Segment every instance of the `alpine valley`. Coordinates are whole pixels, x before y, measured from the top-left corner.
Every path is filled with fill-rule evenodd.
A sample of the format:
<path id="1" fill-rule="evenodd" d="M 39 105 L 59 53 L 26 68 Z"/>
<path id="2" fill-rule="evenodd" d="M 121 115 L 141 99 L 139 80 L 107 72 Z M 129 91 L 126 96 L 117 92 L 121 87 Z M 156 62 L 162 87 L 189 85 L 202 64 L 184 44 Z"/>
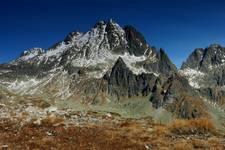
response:
<path id="1" fill-rule="evenodd" d="M 163 49 L 157 49 L 146 41 L 142 34 L 133 27 L 129 26 L 122 27 L 113 20 L 101 21 L 97 23 L 87 33 L 73 32 L 69 33 L 63 40 L 55 44 L 47 50 L 40 48 L 33 48 L 25 51 L 16 59 L 8 63 L 0 65 L 0 119 L 4 121 L 16 122 L 16 124 L 28 124 L 25 128 L 44 125 L 39 133 L 47 133 L 48 136 L 64 136 L 58 135 L 58 131 L 61 126 L 69 128 L 71 124 L 81 127 L 85 126 L 96 129 L 98 125 L 106 124 L 110 127 L 116 125 L 122 128 L 130 129 L 132 122 L 137 131 L 142 131 L 137 124 L 146 129 L 141 135 L 149 137 L 146 141 L 142 140 L 142 143 L 131 143 L 125 146 L 121 141 L 116 149 L 125 148 L 144 149 L 157 148 L 154 144 L 154 142 L 147 133 L 154 135 L 158 131 L 159 127 L 170 125 L 175 121 L 180 120 L 184 121 L 186 120 L 195 121 L 203 118 L 209 120 L 218 132 L 224 133 L 225 129 L 225 47 L 215 44 L 202 48 L 195 49 L 179 69 L 173 64 Z M 191 130 L 191 134 L 204 138 L 208 136 L 214 138 L 214 132 L 205 133 L 210 128 L 203 126 L 204 130 L 198 134 L 200 130 L 196 127 Z M 4 136 L 0 141 L 4 141 L 8 144 L 9 148 L 26 149 L 33 147 L 24 139 L 25 145 L 19 144 L 11 145 Z M 169 135 L 176 138 L 172 139 L 179 143 L 180 135 L 175 136 L 175 132 L 171 132 Z M 33 148 L 49 149 L 47 140 L 47 147 L 42 147 L 36 143 Z M 221 149 L 224 141 L 218 140 L 217 144 Z M 80 144 L 78 149 L 85 149 L 87 145 Z M 48 118 L 48 125 L 52 123 L 54 127 L 46 126 L 46 118 Z M 185 138 L 197 138 L 185 133 Z M 20 131 L 20 134 L 27 133 L 25 129 Z M 111 128 L 100 135 L 106 135 Z M 107 145 L 103 144 L 101 148 L 107 149 Z M 59 148 L 59 145 L 51 145 L 51 147 Z M 95 145 L 97 150 L 101 142 Z M 71 145 L 64 149 L 73 149 Z M 2 134 L 7 132 L 0 129 Z M 171 125 L 168 130 L 173 131 Z M 134 137 L 127 137 L 128 141 Z M 168 136 L 164 136 L 166 142 Z M 163 145 L 170 149 L 169 145 Z M 180 126 L 178 131 L 183 130 Z M 35 141 L 39 140 L 34 136 Z M 153 127 L 157 125 L 157 130 Z M 106 127 L 101 127 L 102 131 Z M 135 132 L 133 135 L 140 134 Z M 93 124 L 96 126 L 89 127 Z M 217 138 L 223 135 L 218 135 Z"/>

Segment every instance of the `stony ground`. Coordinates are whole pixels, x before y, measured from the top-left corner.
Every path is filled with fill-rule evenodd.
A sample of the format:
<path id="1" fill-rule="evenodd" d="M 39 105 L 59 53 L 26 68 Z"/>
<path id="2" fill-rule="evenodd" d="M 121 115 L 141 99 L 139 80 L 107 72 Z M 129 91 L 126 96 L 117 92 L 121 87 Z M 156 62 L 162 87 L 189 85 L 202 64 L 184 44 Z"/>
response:
<path id="1" fill-rule="evenodd" d="M 106 150 L 114 150 L 127 149 L 131 150 L 146 149 L 169 149 L 185 150 L 200 149 L 212 149 L 225 150 L 225 140 L 224 131 L 219 131 L 215 129 L 210 119 L 203 118 L 196 120 L 176 120 L 168 125 L 155 124 L 150 117 L 134 119 L 125 118 L 116 113 L 109 112 L 81 111 L 76 111 L 72 109 L 59 109 L 46 103 L 43 101 L 26 101 L 22 99 L 19 101 L 1 101 L 5 103 L 0 103 L 0 149 L 7 149 L 12 150 L 16 149 L 20 150 L 33 149 L 47 150 L 51 149 L 80 150 L 97 150 L 101 149 Z"/>
<path id="2" fill-rule="evenodd" d="M 112 113 L 82 112 L 72 112 L 57 111 L 52 108 L 47 110 L 42 117 L 37 118 L 33 117 L 31 119 L 29 112 L 22 112 L 16 115 L 11 112 L 10 117 L 1 117 L 0 122 L 0 149 L 20 149 L 24 150 L 29 149 L 47 150 L 51 149 L 80 150 L 101 150 L 99 149 L 108 150 L 121 150 L 125 149 L 129 150 L 160 149 L 169 150 L 173 149 L 178 150 L 206 149 L 225 150 L 225 137 L 223 133 L 216 130 L 208 119 L 188 120 L 177 120 L 168 125 L 154 124 L 151 118 L 133 119 L 129 119 L 121 118 L 120 115 Z"/>

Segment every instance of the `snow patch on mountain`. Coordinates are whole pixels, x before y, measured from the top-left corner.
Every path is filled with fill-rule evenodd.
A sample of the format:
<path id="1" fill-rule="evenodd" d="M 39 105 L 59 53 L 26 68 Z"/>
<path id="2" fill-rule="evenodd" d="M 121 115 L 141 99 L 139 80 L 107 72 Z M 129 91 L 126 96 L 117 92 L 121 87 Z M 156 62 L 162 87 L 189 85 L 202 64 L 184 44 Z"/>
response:
<path id="1" fill-rule="evenodd" d="M 60 69 L 62 68 L 58 68 L 50 71 L 49 70 L 49 75 L 41 79 L 32 78 L 24 80 L 16 80 L 13 82 L 1 82 L 1 84 L 5 86 L 9 91 L 14 92 L 21 95 L 28 94 L 32 95 L 36 94 L 49 93 L 48 90 L 50 90 L 45 88 L 46 86 L 53 87 L 54 87 L 54 95 L 52 95 L 52 96 L 63 99 L 70 97 L 72 94 L 70 91 L 70 87 L 71 79 L 67 71 Z"/>
<path id="2" fill-rule="evenodd" d="M 0 70 L 0 75 L 3 74 L 12 72 L 12 70 Z"/>
<path id="3" fill-rule="evenodd" d="M 16 64 L 17 62 L 26 61 L 28 62 L 33 60 L 39 56 L 45 53 L 45 50 L 41 48 L 31 48 L 33 49 L 25 50 L 18 59 L 11 62 L 9 63 L 13 64 Z"/>
<path id="4" fill-rule="evenodd" d="M 136 65 L 136 63 L 144 61 L 148 58 L 147 57 L 143 55 L 143 56 L 138 57 L 133 55 L 131 55 L 127 53 L 123 54 L 125 55 L 119 55 L 119 57 L 117 59 L 120 57 L 122 58 L 127 66 L 133 73 L 137 75 L 143 73 L 151 73 L 149 72 L 142 67 Z"/>
<path id="5" fill-rule="evenodd" d="M 217 69 L 221 67 L 224 67 L 225 66 L 225 62 L 224 64 L 225 60 L 224 59 L 220 61 L 223 63 L 219 64 L 209 65 L 208 68 L 210 70 Z"/>
<path id="6" fill-rule="evenodd" d="M 59 44 L 55 49 L 51 49 L 46 52 L 45 57 L 49 57 L 54 56 L 58 58 L 70 45 L 67 45 L 63 42 Z"/>
<path id="7" fill-rule="evenodd" d="M 189 68 L 185 68 L 185 69 L 179 71 L 180 74 L 188 79 L 190 85 L 195 88 L 198 89 L 202 86 L 200 85 L 199 82 L 205 75 L 203 72 L 193 69 Z"/>
<path id="8" fill-rule="evenodd" d="M 8 90 L 12 91 L 16 93 L 20 93 L 22 94 L 26 92 L 26 91 L 31 89 L 31 88 L 36 86 L 41 82 L 38 80 L 34 79 L 30 79 L 26 81 L 19 81 L 17 80 L 12 83 L 9 84 L 8 89 Z"/>
<path id="9" fill-rule="evenodd" d="M 125 32 L 123 28 L 118 24 L 116 23 L 112 20 L 111 19 L 109 23 L 113 26 L 113 32 L 114 30 L 113 35 L 113 36 L 115 39 L 115 41 L 112 46 L 114 47 L 118 47 L 121 43 L 124 43 L 124 45 L 128 45 L 126 44 L 128 43 L 125 37 Z"/>
<path id="10" fill-rule="evenodd" d="M 138 62 L 142 62 L 149 58 L 143 55 L 144 56 L 138 56 L 130 55 L 130 54 L 126 52 L 127 53 L 121 54 L 122 55 L 109 53 L 104 57 L 100 58 L 97 57 L 97 58 L 94 57 L 91 59 L 82 58 L 73 60 L 72 63 L 74 67 L 94 67 L 99 66 L 97 67 L 101 69 L 101 71 L 97 70 L 99 71 L 90 72 L 90 77 L 100 78 L 104 76 L 105 73 L 111 68 L 112 68 L 115 63 L 120 56 L 124 61 L 126 65 L 133 73 L 137 75 L 143 73 L 151 73 L 153 72 L 149 72 L 141 66 L 137 66 L 137 65 Z M 156 72 L 155 74 L 158 76 L 158 75 Z"/>

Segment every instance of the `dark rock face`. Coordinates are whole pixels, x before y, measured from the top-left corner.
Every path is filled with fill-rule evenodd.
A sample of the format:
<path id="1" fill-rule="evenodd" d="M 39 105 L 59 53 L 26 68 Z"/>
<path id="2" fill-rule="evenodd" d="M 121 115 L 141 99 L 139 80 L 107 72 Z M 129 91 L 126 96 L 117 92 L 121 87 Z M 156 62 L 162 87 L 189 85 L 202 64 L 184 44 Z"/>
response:
<path id="1" fill-rule="evenodd" d="M 197 95 L 197 91 L 196 93 L 195 90 L 191 87 L 186 79 L 178 74 L 174 74 L 170 77 L 169 77 L 167 81 L 163 86 L 164 90 L 166 87 L 167 91 L 166 96 L 169 92 L 169 94 L 182 94 L 182 92 L 188 93 L 191 96 Z"/>
<path id="2" fill-rule="evenodd" d="M 33 76 L 38 74 L 39 70 L 36 69 L 32 66 L 28 64 L 25 64 L 17 66 L 15 65 L 0 65 L 0 70 L 6 70 L 7 72 L 1 75 L 0 74 L 1 79 L 10 80 L 14 80 L 14 79 L 23 77 L 25 74 L 29 76 Z"/>
<path id="3" fill-rule="evenodd" d="M 223 64 L 224 61 L 225 63 L 225 48 L 217 44 L 213 44 L 208 47 L 204 49 L 200 48 L 201 49 L 196 49 L 188 58 L 183 64 L 181 68 L 182 69 L 189 67 L 191 68 L 200 70 L 204 72 L 208 72 L 211 68 L 215 67 L 215 66 Z"/>
<path id="4" fill-rule="evenodd" d="M 26 63 L 21 62 L 20 65 L 0 65 L 0 70 L 6 70 L 7 72 L 1 75 L 0 73 L 0 75 L 1 79 L 10 80 L 8 81 L 13 80 L 26 78 L 33 77 L 40 78 L 40 80 L 43 76 L 47 76 L 48 75 L 46 71 L 48 71 L 51 67 L 52 66 L 45 65 L 41 65 L 41 63 L 38 67 L 36 64 L 32 64 Z"/>
<path id="5" fill-rule="evenodd" d="M 217 86 L 221 86 L 225 85 L 225 68 L 224 67 L 220 67 L 220 69 L 217 69 L 217 70 L 213 72 L 212 77 L 211 75 L 213 82 L 214 80 Z"/>
<path id="6" fill-rule="evenodd" d="M 157 81 L 152 91 L 152 96 L 150 99 L 150 100 L 153 104 L 154 107 L 157 108 L 164 106 L 167 102 L 172 101 L 178 97 L 178 100 L 180 95 L 183 90 L 186 91 L 186 89 L 191 88 L 188 83 L 187 80 L 181 77 L 176 74 L 174 74 L 165 82 L 160 84 L 159 81 Z"/>
<path id="7" fill-rule="evenodd" d="M 177 71 L 176 66 L 172 63 L 167 55 L 163 49 L 160 49 L 158 56 L 159 61 L 158 70 L 160 70 L 161 73 L 167 75 L 171 74 L 171 72 L 174 73 Z"/>
<path id="8" fill-rule="evenodd" d="M 159 49 L 161 50 L 158 52 L 156 52 L 156 61 L 148 60 L 144 62 L 143 67 L 147 70 L 149 71 L 161 73 L 161 74 L 166 76 L 167 77 L 177 72 L 176 66 L 172 63 L 166 54 L 163 49 Z M 153 47 L 153 52 L 157 51 L 154 48 Z"/>
<path id="9" fill-rule="evenodd" d="M 112 69 L 111 73 L 109 75 L 105 75 L 104 78 L 108 83 L 108 93 L 111 95 L 119 97 L 123 97 L 142 96 L 146 96 L 149 94 L 153 87 L 155 81 L 157 77 L 156 77 L 152 74 L 145 74 L 143 73 L 139 75 L 132 74 L 134 73 L 128 69 L 126 65 L 122 59 L 123 58 L 119 58 Z"/>
<path id="10" fill-rule="evenodd" d="M 195 51 L 191 53 L 191 54 L 186 61 L 186 62 L 183 63 L 181 69 L 189 67 L 192 68 L 199 68 L 201 66 L 202 60 L 204 56 L 204 49 L 199 49 L 201 48 L 194 50 Z"/>
<path id="11" fill-rule="evenodd" d="M 202 100 L 200 100 L 197 92 L 189 85 L 187 80 L 181 76 L 175 73 L 171 77 L 166 80 L 161 77 L 157 77 L 152 74 L 144 74 L 136 75 L 131 72 L 124 62 L 122 58 L 119 58 L 112 69 L 111 73 L 104 76 L 104 79 L 107 83 L 106 90 L 109 95 L 117 97 L 118 101 L 124 98 L 143 96 L 150 96 L 149 99 L 152 103 L 155 108 L 165 107 L 169 111 L 174 113 L 177 117 L 190 119 L 193 118 L 197 118 L 202 116 L 206 114 L 204 110 L 198 106 L 203 104 L 201 104 Z"/>
<path id="12" fill-rule="evenodd" d="M 165 102 L 164 101 L 163 96 L 164 96 L 162 92 L 163 92 L 162 88 L 159 82 L 159 80 L 156 80 L 155 84 L 152 90 L 152 94 L 150 98 L 150 102 L 151 101 L 154 108 L 158 108 L 163 107 Z"/>
<path id="13" fill-rule="evenodd" d="M 200 94 L 207 98 L 208 99 L 213 100 L 211 101 L 218 103 L 216 104 L 221 104 L 221 105 L 225 103 L 225 92 L 222 88 L 218 86 L 219 87 L 213 87 L 215 88 L 209 87 L 199 89 Z"/>
<path id="14" fill-rule="evenodd" d="M 140 56 L 144 55 L 145 51 L 149 48 L 145 39 L 141 33 L 137 31 L 134 27 L 130 26 L 125 26 L 124 30 L 125 30 L 126 35 L 126 39 L 128 43 L 129 49 L 128 49 L 130 54 L 132 54 L 136 56 Z"/>
<path id="15" fill-rule="evenodd" d="M 186 118 L 188 119 L 201 117 L 201 116 L 205 115 L 204 109 L 200 108 L 199 107 L 199 102 L 201 106 L 202 104 L 201 105 L 202 100 L 199 97 L 198 93 L 189 85 L 187 80 L 177 74 L 173 74 L 167 81 L 161 84 L 158 80 L 153 88 L 152 93 L 150 100 L 155 108 L 163 107 L 172 112 L 178 117 L 181 118 Z"/>
<path id="16" fill-rule="evenodd" d="M 83 33 L 77 32 L 72 32 L 68 34 L 65 39 L 64 42 L 67 44 L 71 43 L 73 40 L 75 38 L 81 34 Z"/>

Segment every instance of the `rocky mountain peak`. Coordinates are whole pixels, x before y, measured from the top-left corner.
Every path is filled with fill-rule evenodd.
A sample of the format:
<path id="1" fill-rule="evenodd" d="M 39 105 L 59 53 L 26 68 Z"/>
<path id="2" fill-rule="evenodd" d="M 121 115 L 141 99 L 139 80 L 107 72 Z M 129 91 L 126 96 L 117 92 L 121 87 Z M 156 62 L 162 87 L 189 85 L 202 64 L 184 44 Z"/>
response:
<path id="1" fill-rule="evenodd" d="M 25 66 L 29 69 L 29 74 L 37 74 L 38 69 L 38 76 L 47 75 L 47 71 L 54 70 L 56 68 L 60 68 L 68 71 L 70 74 L 77 73 L 77 70 L 84 69 L 88 78 L 99 78 L 103 77 L 106 72 L 117 66 L 120 68 L 128 70 L 127 72 L 131 72 L 136 75 L 144 73 L 151 73 L 156 76 L 160 74 L 164 75 L 168 75 L 176 71 L 176 67 L 173 67 L 173 65 L 167 56 L 164 51 L 160 50 L 158 53 L 156 49 L 149 47 L 143 35 L 138 31 L 134 27 L 130 26 L 121 27 L 119 24 L 112 20 L 108 21 L 100 21 L 93 26 L 89 31 L 85 33 L 81 33 L 77 31 L 69 33 L 64 40 L 55 44 L 45 52 L 40 50 L 42 52 L 35 53 L 35 56 L 29 57 L 29 61 L 26 59 L 18 59 L 14 62 L 20 62 L 15 64 L 18 65 Z M 38 50 L 32 50 L 30 53 L 36 52 Z M 27 53 L 25 54 L 27 58 Z M 20 71 L 22 75 L 22 70 Z"/>
<path id="2" fill-rule="evenodd" d="M 31 48 L 33 49 L 26 50 L 23 52 L 22 53 L 20 56 L 21 57 L 33 54 L 34 55 L 39 55 L 45 52 L 44 49 L 40 48 Z"/>
<path id="3" fill-rule="evenodd" d="M 105 29 L 105 34 L 107 35 L 107 39 L 111 50 L 112 48 L 114 52 L 118 53 L 122 53 L 127 52 L 132 55 L 139 56 L 144 55 L 144 54 L 149 48 L 149 46 L 146 41 L 143 35 L 139 32 L 132 26 L 128 25 L 124 27 L 122 27 L 117 23 L 113 20 L 111 19 L 108 21 L 101 21 L 97 23 L 94 27 L 97 28 Z"/>
<path id="4" fill-rule="evenodd" d="M 181 68 L 180 73 L 188 79 L 190 84 L 191 85 L 195 88 L 200 89 L 208 87 L 221 86 L 225 85 L 225 48 L 218 44 L 213 44 L 205 48 L 198 48 L 194 50 L 188 58 L 183 64 Z"/>
<path id="5" fill-rule="evenodd" d="M 72 32 L 67 35 L 64 41 L 65 41 L 65 43 L 69 44 L 74 41 L 84 33 L 82 33 L 78 31 L 74 31 L 76 32 Z"/>
<path id="6" fill-rule="evenodd" d="M 103 20 L 102 20 L 100 21 L 99 21 L 95 24 L 93 28 L 96 28 L 101 26 L 106 25 L 107 22 Z"/>
<path id="7" fill-rule="evenodd" d="M 223 47 L 219 44 L 212 44 L 208 47 L 210 48 L 214 48 L 215 49 Z"/>
<path id="8" fill-rule="evenodd" d="M 127 53 L 135 56 L 140 57 L 146 54 L 151 54 L 152 56 L 148 55 L 151 57 L 154 56 L 156 52 L 152 52 L 151 48 L 148 45 L 142 34 L 135 29 L 134 27 L 130 26 L 121 27 L 119 24 L 112 20 L 107 21 L 100 21 L 94 25 L 94 27 L 90 29 L 90 31 L 83 33 L 77 32 L 79 31 L 69 33 L 64 40 L 57 43 L 48 49 L 45 53 L 41 53 L 38 58 L 32 57 L 28 60 L 33 62 L 33 64 L 37 63 L 38 64 L 47 64 L 51 66 L 56 66 L 59 64 L 72 64 L 72 66 L 87 66 L 86 63 L 91 64 L 95 64 L 106 60 L 107 59 L 117 59 L 119 55 L 124 55 Z M 26 59 L 21 60 L 26 63 Z"/>
<path id="9" fill-rule="evenodd" d="M 45 53 L 45 50 L 41 48 L 31 48 L 33 49 L 24 50 L 26 51 L 22 52 L 19 58 L 20 61 L 29 61 L 38 56 L 43 55 L 41 54 Z"/>
<path id="10" fill-rule="evenodd" d="M 124 29 L 126 34 L 126 38 L 128 43 L 129 49 L 129 53 L 137 56 L 143 55 L 149 47 L 143 35 L 139 32 L 132 26 L 125 26 Z"/>
<path id="11" fill-rule="evenodd" d="M 145 68 L 150 69 L 151 67 L 151 70 L 158 70 L 158 72 L 166 76 L 169 76 L 174 73 L 177 72 L 177 68 L 176 67 L 171 61 L 163 49 L 161 49 L 156 53 L 155 57 L 151 57 L 155 59 L 151 60 L 150 61 L 145 63 L 144 66 Z M 150 48 L 154 50 L 151 51 L 153 52 L 157 50 L 154 48 Z"/>
<path id="12" fill-rule="evenodd" d="M 119 57 L 116 62 L 114 66 L 114 67 L 118 67 L 123 69 L 127 68 L 126 64 L 122 58 L 120 57 Z"/>
<path id="13" fill-rule="evenodd" d="M 181 68 L 183 69 L 186 68 L 190 68 L 200 70 L 204 72 L 206 72 L 213 69 L 225 64 L 225 48 L 221 46 L 218 44 L 213 44 L 204 49 L 202 48 L 195 49 L 193 52 L 183 64 Z"/>
<path id="14" fill-rule="evenodd" d="M 164 49 L 160 48 L 159 53 L 159 58 L 160 60 L 164 60 L 166 62 L 170 61 L 169 58 L 165 52 Z"/>

